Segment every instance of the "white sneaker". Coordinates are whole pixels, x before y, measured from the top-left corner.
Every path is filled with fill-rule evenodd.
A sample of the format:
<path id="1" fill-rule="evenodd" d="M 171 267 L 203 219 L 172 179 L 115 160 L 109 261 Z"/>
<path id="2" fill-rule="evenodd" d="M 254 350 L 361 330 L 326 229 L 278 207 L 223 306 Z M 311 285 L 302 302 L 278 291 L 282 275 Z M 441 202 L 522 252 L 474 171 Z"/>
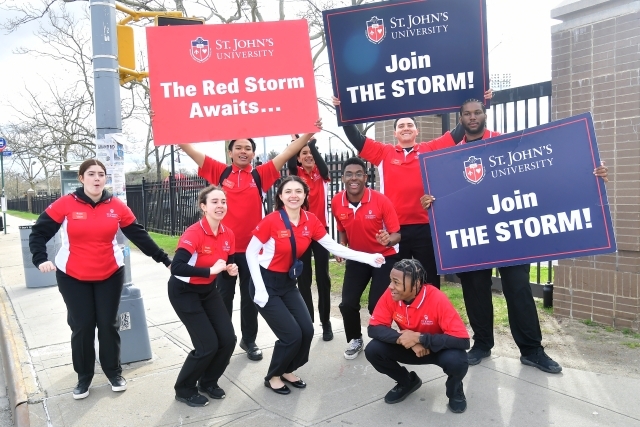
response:
<path id="1" fill-rule="evenodd" d="M 361 351 L 362 351 L 364 347 L 363 338 L 353 339 L 350 341 L 348 346 L 344 353 L 344 357 L 348 360 L 352 360 L 356 358 Z"/>

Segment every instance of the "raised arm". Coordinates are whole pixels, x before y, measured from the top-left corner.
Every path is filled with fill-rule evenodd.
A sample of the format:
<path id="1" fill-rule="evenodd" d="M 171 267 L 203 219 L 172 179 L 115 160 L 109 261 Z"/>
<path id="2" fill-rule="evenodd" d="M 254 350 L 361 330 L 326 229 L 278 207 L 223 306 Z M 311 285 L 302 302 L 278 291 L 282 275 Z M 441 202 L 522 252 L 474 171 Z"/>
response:
<path id="1" fill-rule="evenodd" d="M 315 138 L 312 138 L 308 143 L 312 156 L 314 159 L 315 163 L 318 168 L 320 175 L 323 179 L 328 180 L 329 178 L 329 171 L 328 167 L 326 163 L 317 149 L 316 144 L 317 142 Z"/>
<path id="2" fill-rule="evenodd" d="M 195 149 L 192 144 L 180 144 L 179 147 L 197 164 L 199 168 L 203 167 L 205 159 L 205 154 Z"/>
<path id="3" fill-rule="evenodd" d="M 286 147 L 284 151 L 275 157 L 272 161 L 277 170 L 280 170 L 290 158 L 294 156 L 307 144 L 309 140 L 313 137 L 314 133 L 308 133 L 301 136 Z M 322 129 L 322 121 L 323 120 L 319 119 L 315 122 L 315 126 L 320 130 Z"/>
<path id="4" fill-rule="evenodd" d="M 366 137 L 359 132 L 358 128 L 354 125 L 347 125 L 342 127 L 348 140 L 354 147 L 358 152 L 362 151 Z M 340 105 L 340 100 L 332 95 L 332 101 L 334 106 Z"/>

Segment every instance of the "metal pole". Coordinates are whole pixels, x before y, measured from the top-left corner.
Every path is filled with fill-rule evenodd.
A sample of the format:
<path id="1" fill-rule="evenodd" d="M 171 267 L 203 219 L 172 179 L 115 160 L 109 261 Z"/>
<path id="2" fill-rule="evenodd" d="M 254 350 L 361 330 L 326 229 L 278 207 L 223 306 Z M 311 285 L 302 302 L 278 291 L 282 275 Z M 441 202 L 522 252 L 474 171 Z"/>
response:
<path id="1" fill-rule="evenodd" d="M 442 133 L 443 135 L 450 130 L 450 117 L 449 113 L 444 113 L 446 114 L 442 114 L 441 118 L 442 122 Z"/>
<path id="2" fill-rule="evenodd" d="M 4 157 L 1 151 L 0 153 L 0 166 L 2 191 L 1 194 L 2 199 L 0 200 L 4 201 L 5 199 L 5 193 L 4 178 L 3 159 Z M 3 222 L 4 234 L 7 234 L 7 228 L 6 213 L 3 209 Z"/>
<path id="3" fill-rule="evenodd" d="M 266 137 L 263 137 L 263 163 L 266 163 L 268 159 L 267 160 L 266 143 Z"/>
<path id="4" fill-rule="evenodd" d="M 96 138 L 100 140 L 105 138 L 108 134 L 122 133 L 120 89 L 116 21 L 116 7 L 115 0 L 90 0 L 90 9 L 92 36 L 95 115 L 96 119 Z M 150 359 L 152 355 L 143 304 L 139 289 L 132 287 L 130 250 L 128 241 L 120 231 L 117 236 L 118 243 L 123 246 L 125 276 L 124 280 L 125 284 L 121 296 L 118 314 L 120 319 L 121 353 L 121 363 L 128 363 L 136 361 Z"/>

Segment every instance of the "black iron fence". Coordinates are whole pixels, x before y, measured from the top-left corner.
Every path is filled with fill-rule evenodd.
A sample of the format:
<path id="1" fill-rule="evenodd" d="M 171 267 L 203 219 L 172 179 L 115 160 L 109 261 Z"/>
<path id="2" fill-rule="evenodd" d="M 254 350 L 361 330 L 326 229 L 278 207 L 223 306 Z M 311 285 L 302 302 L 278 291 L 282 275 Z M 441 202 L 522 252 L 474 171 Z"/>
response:
<path id="1" fill-rule="evenodd" d="M 51 203 L 60 197 L 60 193 L 53 193 L 50 195 L 38 195 L 26 196 L 10 200 L 7 200 L 7 209 L 38 214 L 42 213 Z M 29 203 L 29 196 L 31 199 L 31 203 Z"/>
<path id="2" fill-rule="evenodd" d="M 177 177 L 170 176 L 160 182 L 151 182 L 144 180 L 141 185 L 127 185 L 127 204 L 147 230 L 164 234 L 179 235 L 189 226 L 197 221 L 200 217 L 200 210 L 197 204 L 198 192 L 208 184 L 205 180 L 197 176 L 185 176 L 181 174 Z M 344 188 L 342 181 L 342 164 L 349 156 L 345 154 L 325 155 L 325 161 L 329 169 L 330 182 L 328 184 L 328 205 L 335 194 Z M 265 212 L 272 212 L 274 204 L 274 192 L 279 182 L 268 191 L 264 199 L 264 206 Z M 376 180 L 375 169 L 372 165 L 368 165 L 369 186 L 374 189 Z M 335 226 L 331 217 L 331 234 L 335 237 Z M 281 170 L 281 176 L 287 176 L 286 167 Z"/>

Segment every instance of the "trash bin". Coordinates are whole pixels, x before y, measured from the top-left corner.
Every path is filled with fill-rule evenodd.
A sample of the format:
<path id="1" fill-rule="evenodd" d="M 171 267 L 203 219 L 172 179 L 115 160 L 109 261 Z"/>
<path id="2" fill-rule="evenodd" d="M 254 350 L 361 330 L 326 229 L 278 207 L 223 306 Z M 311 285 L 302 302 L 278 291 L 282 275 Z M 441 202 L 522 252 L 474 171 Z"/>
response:
<path id="1" fill-rule="evenodd" d="M 152 355 L 143 301 L 141 295 L 140 289 L 132 286 L 125 286 L 122 293 L 118 312 L 119 324 L 119 332 L 121 340 L 121 363 L 128 363 L 151 359 Z"/>
<path id="2" fill-rule="evenodd" d="M 45 273 L 41 273 L 38 268 L 33 265 L 32 260 L 32 255 L 29 246 L 29 237 L 31 233 L 32 225 L 18 226 L 19 230 L 22 247 L 23 265 L 24 269 L 26 288 L 32 288 L 47 287 L 57 285 L 55 272 Z M 61 240 L 58 232 L 54 237 L 50 239 L 46 246 L 49 261 L 53 262 L 57 253 L 61 246 Z"/>

